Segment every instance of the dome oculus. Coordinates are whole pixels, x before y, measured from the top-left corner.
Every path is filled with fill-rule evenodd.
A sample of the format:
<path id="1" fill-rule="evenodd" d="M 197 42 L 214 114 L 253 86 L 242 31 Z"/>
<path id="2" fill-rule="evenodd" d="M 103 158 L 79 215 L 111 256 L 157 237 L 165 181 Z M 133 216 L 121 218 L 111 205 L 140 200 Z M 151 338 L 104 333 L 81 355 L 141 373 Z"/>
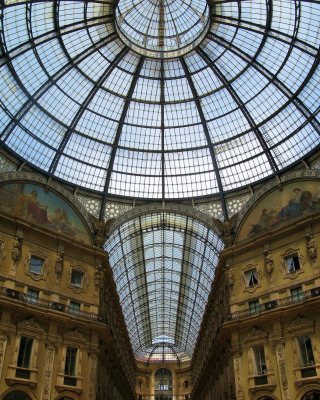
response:
<path id="1" fill-rule="evenodd" d="M 200 43 L 206 34 L 210 24 L 209 11 L 209 6 L 206 0 L 119 0 L 116 10 L 116 28 L 122 40 L 131 48 L 135 51 L 146 56 L 156 58 L 170 58 L 179 56 L 185 54 L 190 51 Z"/>

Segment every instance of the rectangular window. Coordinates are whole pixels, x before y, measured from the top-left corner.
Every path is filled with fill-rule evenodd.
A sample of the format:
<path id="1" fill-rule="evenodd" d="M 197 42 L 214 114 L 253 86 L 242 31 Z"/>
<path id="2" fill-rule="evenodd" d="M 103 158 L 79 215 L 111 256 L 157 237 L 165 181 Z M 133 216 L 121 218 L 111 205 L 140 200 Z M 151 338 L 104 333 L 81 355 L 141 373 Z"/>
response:
<path id="1" fill-rule="evenodd" d="M 288 273 L 293 273 L 301 269 L 300 268 L 299 258 L 297 254 L 294 254 L 287 257 L 285 257 L 285 261 Z"/>
<path id="2" fill-rule="evenodd" d="M 43 262 L 44 262 L 43 259 L 40 258 L 35 256 L 31 256 L 29 264 L 29 272 L 35 274 L 40 275 L 42 274 Z"/>
<path id="3" fill-rule="evenodd" d="M 291 289 L 291 296 L 293 301 L 295 302 L 302 301 L 304 298 L 304 294 L 302 288 L 303 287 L 299 287 Z"/>
<path id="4" fill-rule="evenodd" d="M 28 288 L 26 298 L 28 303 L 36 304 L 38 302 L 39 298 L 39 292 Z"/>
<path id="5" fill-rule="evenodd" d="M 255 373 L 258 375 L 265 375 L 267 372 L 265 356 L 264 347 L 263 345 L 253 346 L 254 361 L 255 363 Z"/>
<path id="6" fill-rule="evenodd" d="M 31 367 L 30 366 L 32 350 L 33 342 L 33 338 L 27 337 L 22 336 L 20 339 L 20 343 L 17 364 L 16 373 L 16 377 L 26 379 L 30 379 L 31 370 L 27 370 Z"/>
<path id="7" fill-rule="evenodd" d="M 77 314 L 81 311 L 80 310 L 81 304 L 76 302 L 70 301 L 69 309 L 70 313 Z"/>
<path id="8" fill-rule="evenodd" d="M 72 376 L 76 376 L 76 363 L 78 348 L 68 346 L 66 350 L 65 372 L 65 375 Z"/>
<path id="9" fill-rule="evenodd" d="M 297 337 L 300 353 L 302 367 L 301 365 L 301 377 L 304 378 L 312 377 L 317 375 L 317 372 L 315 366 L 313 351 L 312 346 L 311 339 L 308 335 L 305 335 Z"/>
<path id="10" fill-rule="evenodd" d="M 68 346 L 66 350 L 66 354 L 65 369 L 64 374 L 65 372 L 64 383 L 65 385 L 72 386 L 77 386 L 76 370 L 77 356 L 78 348 Z"/>
<path id="11" fill-rule="evenodd" d="M 246 281 L 246 285 L 247 287 L 251 287 L 258 284 L 258 274 L 256 269 L 251 269 L 253 270 L 247 271 L 245 273 Z"/>
<path id="12" fill-rule="evenodd" d="M 258 300 L 253 301 L 249 302 L 249 311 L 250 315 L 252 315 L 256 314 L 260 312 L 260 305 Z"/>
<path id="13" fill-rule="evenodd" d="M 23 368 L 30 368 L 31 354 L 33 342 L 33 338 L 27 337 L 22 336 L 20 340 L 20 345 L 19 349 L 17 366 Z"/>
<path id="14" fill-rule="evenodd" d="M 304 366 L 309 366 L 314 365 L 314 359 L 312 346 L 310 337 L 303 335 L 305 336 L 300 336 L 297 338 L 299 345 L 300 352 L 302 364 Z"/>
<path id="15" fill-rule="evenodd" d="M 71 273 L 71 284 L 72 286 L 80 288 L 83 287 L 84 272 L 78 270 L 74 270 L 74 268 Z"/>

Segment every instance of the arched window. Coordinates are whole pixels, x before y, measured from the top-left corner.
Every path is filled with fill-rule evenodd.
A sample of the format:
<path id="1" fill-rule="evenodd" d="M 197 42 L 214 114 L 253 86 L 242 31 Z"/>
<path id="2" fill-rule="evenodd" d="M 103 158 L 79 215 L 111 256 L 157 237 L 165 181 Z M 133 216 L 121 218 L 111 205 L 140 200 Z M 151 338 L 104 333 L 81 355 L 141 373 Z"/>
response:
<path id="1" fill-rule="evenodd" d="M 311 391 L 305 394 L 301 399 L 302 400 L 320 400 L 320 390 L 314 390 L 312 391 Z"/>
<path id="2" fill-rule="evenodd" d="M 155 376 L 155 400 L 172 400 L 173 396 L 172 378 L 172 374 L 171 371 L 165 368 L 160 368 L 162 369 L 157 370 Z"/>
<path id="3" fill-rule="evenodd" d="M 25 393 L 19 390 L 15 391 L 13 391 L 7 394 L 4 398 L 4 400 L 31 400 L 31 398 Z"/>

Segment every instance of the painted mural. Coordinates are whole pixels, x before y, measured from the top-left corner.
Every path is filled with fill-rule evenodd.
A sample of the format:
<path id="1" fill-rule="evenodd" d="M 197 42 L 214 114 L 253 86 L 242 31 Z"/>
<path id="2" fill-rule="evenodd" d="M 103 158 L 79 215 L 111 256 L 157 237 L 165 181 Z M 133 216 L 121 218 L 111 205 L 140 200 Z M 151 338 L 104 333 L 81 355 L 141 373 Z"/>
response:
<path id="1" fill-rule="evenodd" d="M 302 181 L 288 184 L 284 186 L 283 190 L 277 189 L 262 199 L 247 216 L 243 225 L 238 235 L 238 240 L 241 240 L 254 237 L 256 235 L 266 231 L 280 226 L 300 217 L 320 211 L 320 182 L 312 181 Z"/>
<path id="2" fill-rule="evenodd" d="M 73 239 L 90 244 L 91 240 L 84 224 L 76 213 L 66 201 L 54 193 L 45 189 L 39 185 L 31 183 L 19 183 L 5 184 L 0 187 L 0 209 L 17 217 L 26 219 L 34 223 L 54 231 L 68 236 Z"/>

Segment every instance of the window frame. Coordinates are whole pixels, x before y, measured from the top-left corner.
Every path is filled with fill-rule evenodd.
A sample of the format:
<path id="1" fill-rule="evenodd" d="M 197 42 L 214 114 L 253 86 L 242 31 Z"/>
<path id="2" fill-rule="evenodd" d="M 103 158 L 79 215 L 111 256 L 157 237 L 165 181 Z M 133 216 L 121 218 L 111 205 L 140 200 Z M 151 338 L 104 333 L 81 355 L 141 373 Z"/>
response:
<path id="1" fill-rule="evenodd" d="M 260 284 L 259 279 L 259 275 L 257 269 L 258 268 L 253 268 L 244 272 L 246 285 L 246 288 L 251 288 L 255 287 Z"/>
<path id="2" fill-rule="evenodd" d="M 17 361 L 17 368 L 30 369 L 31 362 L 33 349 L 34 339 L 33 337 L 27 336 L 22 335 L 20 338 L 18 354 Z M 23 340 L 25 344 L 23 345 L 24 349 L 22 349 L 22 342 Z M 26 351 L 27 353 L 27 362 L 26 359 Z M 22 356 L 22 361 L 20 361 L 20 360 Z"/>
<path id="3" fill-rule="evenodd" d="M 85 272 L 81 270 L 76 268 L 72 268 L 70 274 L 70 286 L 76 289 L 83 289 L 84 285 L 85 277 Z M 78 276 L 76 275 L 81 276 L 81 283 L 73 282 L 73 277 L 74 277 Z"/>
<path id="4" fill-rule="evenodd" d="M 41 257 L 37 255 L 32 254 L 30 257 L 28 265 L 28 272 L 33 275 L 35 275 L 42 276 L 44 271 L 44 262 L 45 262 L 44 258 Z M 37 270 L 32 270 L 32 261 L 35 260 L 42 262 L 41 263 L 40 270 L 36 269 Z"/>

